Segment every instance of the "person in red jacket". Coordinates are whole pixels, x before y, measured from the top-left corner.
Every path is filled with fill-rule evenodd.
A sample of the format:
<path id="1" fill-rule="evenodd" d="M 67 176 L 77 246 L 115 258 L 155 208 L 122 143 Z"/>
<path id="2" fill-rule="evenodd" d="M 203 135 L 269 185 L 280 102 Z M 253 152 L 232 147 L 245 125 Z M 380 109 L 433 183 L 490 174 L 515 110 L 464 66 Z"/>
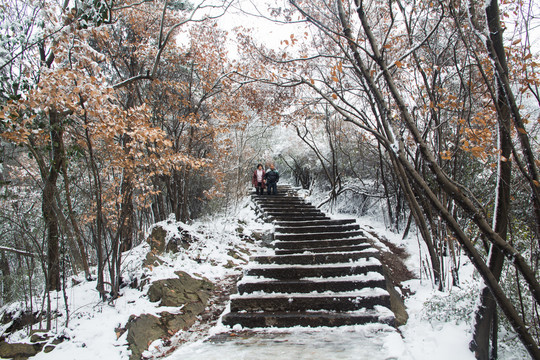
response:
<path id="1" fill-rule="evenodd" d="M 263 189 L 265 189 L 265 175 L 266 175 L 264 170 L 262 164 L 258 164 L 256 169 L 254 172 L 252 179 L 252 183 L 256 190 L 256 194 L 258 195 L 262 195 L 263 193 Z"/>

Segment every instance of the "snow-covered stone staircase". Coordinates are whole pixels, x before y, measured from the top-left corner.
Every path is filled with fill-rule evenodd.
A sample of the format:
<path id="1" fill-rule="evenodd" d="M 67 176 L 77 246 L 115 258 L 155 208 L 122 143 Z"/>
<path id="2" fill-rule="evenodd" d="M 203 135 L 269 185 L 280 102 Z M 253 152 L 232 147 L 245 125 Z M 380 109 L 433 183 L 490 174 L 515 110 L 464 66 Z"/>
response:
<path id="1" fill-rule="evenodd" d="M 390 309 L 390 299 L 377 250 L 372 247 L 354 220 L 345 219 L 333 220 L 298 196 L 290 186 L 279 186 L 277 195 L 252 196 L 257 208 L 266 219 L 275 223 L 274 255 L 252 257 L 242 279 L 238 284 L 238 293 L 231 297 L 230 312 L 223 317 L 224 324 L 232 326 L 238 324 L 247 327 L 335 326 L 359 324 L 373 322 L 394 324 L 394 315 Z"/>

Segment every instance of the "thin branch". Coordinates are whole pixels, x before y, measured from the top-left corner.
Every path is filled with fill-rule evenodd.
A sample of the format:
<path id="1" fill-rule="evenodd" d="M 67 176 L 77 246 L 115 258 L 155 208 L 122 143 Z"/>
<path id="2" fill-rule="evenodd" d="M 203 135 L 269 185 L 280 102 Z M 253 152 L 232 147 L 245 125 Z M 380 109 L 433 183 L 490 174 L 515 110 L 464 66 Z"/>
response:
<path id="1" fill-rule="evenodd" d="M 404 54 L 400 57 L 394 62 L 390 65 L 387 66 L 388 70 L 392 70 L 397 65 L 395 64 L 399 61 L 400 62 L 415 52 L 427 42 L 439 27 L 444 17 L 444 8 L 443 6 L 441 16 L 438 22 L 427 36 L 419 43 Z M 385 73 L 382 71 L 380 71 L 375 78 L 375 81 L 378 81 L 380 78 Z"/>
<path id="2" fill-rule="evenodd" d="M 112 8 L 111 7 L 111 11 L 114 11 L 126 9 L 138 6 L 143 4 L 146 3 L 155 1 L 153 0 L 142 0 L 142 1 L 135 3 L 118 7 Z"/>
<path id="3" fill-rule="evenodd" d="M 37 257 L 40 255 L 22 250 L 4 246 L 0 246 L 0 251 L 5 251 L 15 253 L 19 255 L 27 256 L 32 257 Z"/>

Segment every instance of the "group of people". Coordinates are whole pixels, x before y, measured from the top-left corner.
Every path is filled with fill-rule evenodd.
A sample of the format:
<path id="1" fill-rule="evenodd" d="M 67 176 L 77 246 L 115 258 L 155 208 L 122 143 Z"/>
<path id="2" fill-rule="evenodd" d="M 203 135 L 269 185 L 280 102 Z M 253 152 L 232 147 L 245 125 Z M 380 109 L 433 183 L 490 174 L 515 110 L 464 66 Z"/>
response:
<path id="1" fill-rule="evenodd" d="M 279 172 L 275 169 L 275 165 L 271 164 L 269 170 L 265 171 L 262 164 L 258 164 L 252 178 L 252 183 L 256 190 L 257 195 L 264 195 L 264 189 L 267 188 L 267 195 L 277 195 L 277 183 L 279 180 Z"/>

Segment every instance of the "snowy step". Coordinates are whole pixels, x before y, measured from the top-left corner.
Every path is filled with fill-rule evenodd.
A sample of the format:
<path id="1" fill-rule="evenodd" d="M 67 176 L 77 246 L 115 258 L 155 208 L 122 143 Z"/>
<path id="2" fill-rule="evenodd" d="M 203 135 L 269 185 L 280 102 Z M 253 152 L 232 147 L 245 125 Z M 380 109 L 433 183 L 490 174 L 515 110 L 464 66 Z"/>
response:
<path id="1" fill-rule="evenodd" d="M 285 241 L 299 241 L 318 240 L 322 240 L 341 239 L 361 236 L 365 235 L 363 231 L 357 230 L 351 231 L 326 232 L 318 233 L 312 233 L 290 234 L 275 233 L 274 237 L 276 240 Z"/>
<path id="2" fill-rule="evenodd" d="M 276 223 L 277 229 L 286 228 L 300 228 L 312 226 L 326 226 L 339 225 L 352 224 L 356 221 L 352 219 L 340 219 L 336 220 L 327 218 L 329 219 L 314 220 L 300 221 L 277 221 Z"/>
<path id="3" fill-rule="evenodd" d="M 268 293 L 290 293 L 294 292 L 309 293 L 315 292 L 320 293 L 329 291 L 340 292 L 358 290 L 365 287 L 374 288 L 386 288 L 386 283 L 384 278 L 381 274 L 375 273 L 370 273 L 365 276 L 348 277 L 350 278 L 342 277 L 330 280 L 326 279 L 310 280 L 282 281 L 261 281 L 249 282 L 243 282 L 238 284 L 238 292 L 241 294 L 262 291 Z"/>
<path id="4" fill-rule="evenodd" d="M 331 247 L 337 247 L 355 245 L 365 245 L 370 246 L 370 245 L 365 238 L 350 237 L 352 238 L 334 239 L 305 240 L 298 241 L 284 240 L 276 240 L 273 244 L 275 249 L 299 249 Z"/>
<path id="5" fill-rule="evenodd" d="M 258 206 L 266 211 L 270 211 L 276 208 L 281 208 L 286 210 L 295 209 L 313 209 L 318 210 L 317 208 L 308 206 L 307 207 L 305 203 L 300 202 L 292 204 L 291 203 L 287 201 L 288 202 L 258 202 L 257 205 Z"/>
<path id="6" fill-rule="evenodd" d="M 267 212 L 267 213 L 274 212 L 313 212 L 322 213 L 319 209 L 302 206 L 293 206 L 287 207 L 280 205 L 276 205 L 278 206 L 260 206 L 261 210 Z"/>
<path id="7" fill-rule="evenodd" d="M 321 213 L 321 214 L 299 215 L 292 214 L 288 214 L 284 213 L 285 214 L 278 215 L 268 216 L 269 220 L 274 221 L 286 220 L 287 221 L 298 221 L 313 220 L 317 220 L 330 219 L 327 217 Z"/>
<path id="8" fill-rule="evenodd" d="M 336 263 L 347 263 L 355 260 L 369 258 L 378 256 L 378 252 L 371 250 L 365 250 L 367 251 L 345 252 L 339 252 L 341 253 L 334 252 L 330 253 L 308 254 L 282 255 L 268 256 L 257 256 L 252 258 L 251 260 L 260 264 L 313 264 Z"/>
<path id="9" fill-rule="evenodd" d="M 317 209 L 312 209 L 294 208 L 296 209 L 268 210 L 264 210 L 266 214 L 270 216 L 283 215 L 287 215 L 291 214 L 298 215 L 316 215 L 320 214 L 324 216 L 324 213 Z"/>
<path id="10" fill-rule="evenodd" d="M 338 246 L 324 247 L 320 248 L 316 247 L 312 248 L 290 249 L 276 249 L 275 252 L 276 255 L 301 254 L 308 253 L 318 253 L 341 252 L 349 252 L 362 251 L 371 248 L 371 245 L 367 244 L 357 244 L 359 245 Z"/>
<path id="11" fill-rule="evenodd" d="M 278 226 L 275 230 L 279 232 L 288 234 L 309 233 L 336 232 L 339 231 L 350 231 L 359 230 L 359 226 L 354 223 L 350 224 L 342 224 L 334 225 L 330 224 L 315 226 L 286 226 L 288 227 Z"/>
<path id="12" fill-rule="evenodd" d="M 258 206 L 263 207 L 302 207 L 317 208 L 312 205 L 308 203 L 301 199 L 288 196 L 280 197 L 277 195 L 271 195 L 266 197 L 258 196 L 254 201 Z"/>
<path id="13" fill-rule="evenodd" d="M 378 260 L 373 259 L 361 261 L 350 265 L 346 264 L 303 265 L 297 265 L 293 266 L 285 265 L 263 265 L 253 266 L 245 271 L 246 275 L 286 280 L 319 277 L 333 277 L 366 274 L 370 272 L 382 272 L 382 266 Z"/>
<path id="14" fill-rule="evenodd" d="M 251 197 L 257 202 L 260 203 L 302 203 L 306 204 L 305 200 L 296 196 L 290 196 L 292 195 L 282 193 L 282 194 L 279 193 L 275 195 L 268 195 L 266 192 L 261 195 L 255 195 Z"/>
<path id="15" fill-rule="evenodd" d="M 316 207 L 308 203 L 302 202 L 266 202 L 260 201 L 258 205 L 266 209 L 270 209 L 282 207 L 283 208 L 302 208 L 317 209 Z"/>
<path id="16" fill-rule="evenodd" d="M 390 308 L 390 297 L 388 293 L 385 289 L 377 288 L 365 288 L 361 290 L 348 292 L 331 292 L 318 294 L 290 293 L 259 293 L 231 296 L 231 311 L 240 311 L 244 310 L 249 312 L 266 311 L 301 311 L 312 310 L 317 311 L 321 310 L 336 311 L 352 311 L 364 308 L 371 309 L 378 305 Z"/>
<path id="17" fill-rule="evenodd" d="M 305 326 L 317 327 L 321 326 L 330 327 L 365 324 L 370 323 L 385 323 L 393 326 L 394 320 L 393 316 L 382 316 L 374 312 L 335 313 L 321 312 L 297 312 L 293 313 L 281 312 L 247 313 L 235 313 L 228 313 L 223 320 L 225 325 L 233 326 L 239 324 L 245 327 L 255 328 L 260 327 L 282 327 Z"/>

